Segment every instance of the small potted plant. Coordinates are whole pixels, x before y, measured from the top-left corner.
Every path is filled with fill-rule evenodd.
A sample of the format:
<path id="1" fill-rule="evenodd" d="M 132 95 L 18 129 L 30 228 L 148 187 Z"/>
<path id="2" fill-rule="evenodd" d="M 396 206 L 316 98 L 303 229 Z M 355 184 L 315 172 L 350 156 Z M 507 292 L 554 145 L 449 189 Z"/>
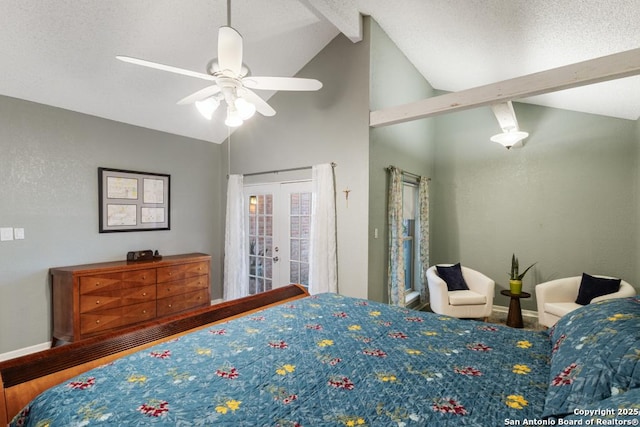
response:
<path id="1" fill-rule="evenodd" d="M 522 280 L 525 275 L 536 263 L 534 263 L 528 267 L 521 273 L 519 273 L 519 262 L 514 253 L 512 256 L 512 263 L 509 282 L 510 284 L 510 292 L 515 295 L 519 295 L 522 290 Z"/>

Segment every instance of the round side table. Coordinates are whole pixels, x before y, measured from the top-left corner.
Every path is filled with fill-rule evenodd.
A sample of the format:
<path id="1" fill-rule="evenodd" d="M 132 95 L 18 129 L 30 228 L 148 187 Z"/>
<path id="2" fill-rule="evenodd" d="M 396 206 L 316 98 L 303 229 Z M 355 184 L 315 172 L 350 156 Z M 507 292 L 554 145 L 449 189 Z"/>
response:
<path id="1" fill-rule="evenodd" d="M 510 301 L 508 314 L 506 324 L 507 326 L 515 328 L 522 328 L 524 327 L 522 314 L 520 300 L 522 298 L 530 298 L 531 294 L 526 292 L 522 292 L 519 294 L 513 294 L 508 290 L 502 290 L 500 293 L 505 296 L 510 297 Z"/>

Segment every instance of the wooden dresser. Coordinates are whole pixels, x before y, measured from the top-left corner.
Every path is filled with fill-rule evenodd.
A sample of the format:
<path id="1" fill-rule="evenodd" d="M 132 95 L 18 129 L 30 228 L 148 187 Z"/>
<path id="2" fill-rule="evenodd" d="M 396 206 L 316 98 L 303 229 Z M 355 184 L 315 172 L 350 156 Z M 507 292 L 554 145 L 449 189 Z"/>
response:
<path id="1" fill-rule="evenodd" d="M 130 262 L 120 261 L 54 268 L 50 270 L 52 281 L 53 323 L 53 346 L 63 342 L 76 341 L 109 332 L 143 322 L 210 305 L 210 255 L 193 253 L 181 255 L 166 256 L 159 260 Z"/>

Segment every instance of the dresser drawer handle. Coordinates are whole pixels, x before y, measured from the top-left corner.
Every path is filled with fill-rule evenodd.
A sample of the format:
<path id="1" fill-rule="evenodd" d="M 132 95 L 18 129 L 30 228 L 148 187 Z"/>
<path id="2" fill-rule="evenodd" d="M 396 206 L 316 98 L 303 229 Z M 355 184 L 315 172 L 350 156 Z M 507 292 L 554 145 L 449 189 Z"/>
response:
<path id="1" fill-rule="evenodd" d="M 100 320 L 96 320 L 96 322 L 94 323 L 99 324 L 100 322 Z"/>
<path id="2" fill-rule="evenodd" d="M 170 292 L 171 290 L 171 288 L 167 288 L 167 292 Z"/>
<path id="3" fill-rule="evenodd" d="M 100 300 L 96 300 L 96 304 L 100 304 Z"/>
<path id="4" fill-rule="evenodd" d="M 100 282 L 96 282 L 95 285 L 96 286 L 100 286 Z"/>
<path id="5" fill-rule="evenodd" d="M 142 311 L 144 315 L 145 314 L 147 313 L 147 310 L 144 310 Z"/>
<path id="6" fill-rule="evenodd" d="M 142 295 L 142 296 L 146 296 L 147 294 L 145 291 Z"/>
<path id="7" fill-rule="evenodd" d="M 172 272 L 169 272 L 168 275 L 171 276 L 172 274 Z"/>
<path id="8" fill-rule="evenodd" d="M 171 308 L 172 306 L 172 304 L 168 304 L 168 307 Z"/>
<path id="9" fill-rule="evenodd" d="M 146 275 L 143 275 L 142 278 L 143 280 L 146 279 Z"/>

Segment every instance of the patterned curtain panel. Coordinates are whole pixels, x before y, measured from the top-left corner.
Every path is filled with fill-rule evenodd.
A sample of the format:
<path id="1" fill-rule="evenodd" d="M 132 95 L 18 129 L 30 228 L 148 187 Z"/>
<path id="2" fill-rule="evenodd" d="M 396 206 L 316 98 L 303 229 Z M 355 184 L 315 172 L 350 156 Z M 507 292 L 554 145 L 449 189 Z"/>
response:
<path id="1" fill-rule="evenodd" d="M 403 192 L 402 171 L 397 168 L 391 166 L 390 171 L 390 178 L 388 204 L 389 247 L 388 287 L 389 303 L 393 305 L 405 306 L 405 293 L 404 252 L 402 202 Z"/>
<path id="2" fill-rule="evenodd" d="M 420 283 L 416 284 L 417 289 L 420 293 L 420 300 L 422 304 L 428 302 L 428 289 L 426 277 L 426 272 L 429 266 L 429 179 L 425 177 L 420 177 L 418 191 L 418 207 L 417 211 L 418 227 L 419 263 L 416 267 L 420 273 Z"/>

